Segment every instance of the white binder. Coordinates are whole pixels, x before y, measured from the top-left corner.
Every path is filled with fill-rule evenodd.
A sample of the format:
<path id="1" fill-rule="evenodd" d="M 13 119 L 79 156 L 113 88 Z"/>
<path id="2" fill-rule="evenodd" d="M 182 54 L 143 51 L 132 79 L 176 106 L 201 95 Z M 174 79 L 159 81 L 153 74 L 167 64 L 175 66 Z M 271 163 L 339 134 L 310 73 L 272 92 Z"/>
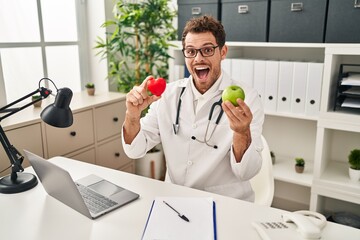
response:
<path id="1" fill-rule="evenodd" d="M 296 114 L 305 114 L 305 107 L 306 95 L 307 87 L 308 63 L 304 62 L 294 62 L 293 86 L 292 89 L 291 108 L 291 112 L 295 113 Z"/>
<path id="2" fill-rule="evenodd" d="M 254 63 L 253 60 L 249 59 L 232 59 L 231 64 L 231 75 L 235 80 L 239 80 L 252 87 L 253 85 L 253 76 L 254 66 L 253 68 Z"/>
<path id="3" fill-rule="evenodd" d="M 321 91 L 322 87 L 323 71 L 323 63 L 308 63 L 307 87 L 306 99 L 305 110 L 306 115 L 311 116 L 318 116 L 319 114 L 320 109 Z"/>
<path id="4" fill-rule="evenodd" d="M 231 76 L 231 65 L 232 59 L 228 58 L 227 58 L 221 61 L 221 67 L 224 72 L 230 76 Z"/>
<path id="5" fill-rule="evenodd" d="M 265 87 L 266 65 L 266 61 L 262 60 L 254 60 L 254 75 L 253 86 L 257 91 L 260 97 L 263 104 L 264 104 L 265 100 Z"/>
<path id="6" fill-rule="evenodd" d="M 279 72 L 279 80 L 278 97 L 277 112 L 290 112 L 291 108 L 291 97 L 292 93 L 293 77 L 293 72 L 294 64 L 293 62 L 285 61 L 280 61 Z"/>
<path id="7" fill-rule="evenodd" d="M 268 60 L 267 62 L 266 60 L 265 79 L 265 87 L 264 106 L 264 110 L 267 112 L 275 112 L 277 108 L 278 85 L 279 69 L 279 61 L 274 61 Z"/>

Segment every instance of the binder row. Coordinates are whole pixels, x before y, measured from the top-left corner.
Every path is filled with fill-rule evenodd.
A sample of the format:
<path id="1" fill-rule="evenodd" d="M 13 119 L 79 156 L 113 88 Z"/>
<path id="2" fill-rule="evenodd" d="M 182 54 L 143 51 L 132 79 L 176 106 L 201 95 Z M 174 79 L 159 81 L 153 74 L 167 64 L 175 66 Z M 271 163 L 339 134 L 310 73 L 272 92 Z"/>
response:
<path id="1" fill-rule="evenodd" d="M 264 109 L 266 113 L 289 113 L 308 116 L 319 116 L 321 95 L 323 68 L 323 63 L 309 62 L 266 60 L 240 59 L 225 59 L 222 63 L 222 69 L 234 78 L 244 82 L 249 85 L 255 88 L 258 92 L 264 105 Z"/>

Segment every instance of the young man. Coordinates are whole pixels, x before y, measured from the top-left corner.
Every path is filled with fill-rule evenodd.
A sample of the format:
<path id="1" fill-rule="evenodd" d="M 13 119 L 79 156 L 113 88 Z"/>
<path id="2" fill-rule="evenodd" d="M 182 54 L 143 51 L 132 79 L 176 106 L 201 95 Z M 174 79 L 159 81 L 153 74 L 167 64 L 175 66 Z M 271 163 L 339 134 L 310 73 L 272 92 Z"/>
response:
<path id="1" fill-rule="evenodd" d="M 209 16 L 203 16 L 187 22 L 182 37 L 183 50 L 187 68 L 192 76 L 168 84 L 166 89 L 161 97 L 147 95 L 147 81 L 149 77 L 139 86 L 134 87 L 126 96 L 127 111 L 123 128 L 123 144 L 126 154 L 131 158 L 141 158 L 145 153 L 161 141 L 166 160 L 167 171 L 165 180 L 173 183 L 249 201 L 254 201 L 254 193 L 248 181 L 260 171 L 262 161 L 260 153 L 262 149 L 261 136 L 264 117 L 263 109 L 258 95 L 255 90 L 241 82 L 232 79 L 221 70 L 221 62 L 226 56 L 228 49 L 225 43 L 225 34 L 223 26 L 215 19 Z M 237 85 L 243 88 L 245 92 L 245 101 L 238 99 L 239 106 L 235 107 L 228 101 L 221 103 L 221 96 L 224 89 L 231 85 Z M 150 108 L 146 116 L 140 119 L 141 111 L 151 104 Z"/>

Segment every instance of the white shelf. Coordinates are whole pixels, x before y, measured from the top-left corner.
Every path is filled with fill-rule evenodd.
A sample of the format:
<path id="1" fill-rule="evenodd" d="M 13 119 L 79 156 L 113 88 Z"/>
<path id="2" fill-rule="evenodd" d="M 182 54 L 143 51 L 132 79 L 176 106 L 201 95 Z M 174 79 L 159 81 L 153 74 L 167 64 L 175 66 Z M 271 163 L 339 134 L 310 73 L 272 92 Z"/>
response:
<path id="1" fill-rule="evenodd" d="M 303 186 L 310 187 L 311 187 L 313 179 L 313 163 L 309 161 L 305 163 L 305 168 L 303 173 L 297 173 L 296 174 L 294 164 L 295 166 L 295 161 L 290 159 L 284 160 L 286 159 L 279 159 L 277 158 L 275 163 L 273 166 L 273 172 L 275 180 L 283 181 L 286 182 Z"/>
<path id="2" fill-rule="evenodd" d="M 350 180 L 348 172 L 349 165 L 345 162 L 338 162 L 332 161 L 325 169 L 323 173 L 320 178 L 314 180 L 314 192 L 318 193 L 322 195 L 343 200 L 360 204 L 360 182 L 354 182 Z"/>

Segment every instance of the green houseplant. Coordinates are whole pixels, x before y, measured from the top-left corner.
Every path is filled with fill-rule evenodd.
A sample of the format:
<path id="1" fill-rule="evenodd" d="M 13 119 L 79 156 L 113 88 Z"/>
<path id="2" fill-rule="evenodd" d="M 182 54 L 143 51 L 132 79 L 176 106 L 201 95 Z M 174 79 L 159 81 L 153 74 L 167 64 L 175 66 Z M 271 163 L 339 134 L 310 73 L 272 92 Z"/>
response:
<path id="1" fill-rule="evenodd" d="M 349 169 L 349 175 L 351 180 L 356 182 L 360 180 L 360 149 L 353 149 L 352 151 L 351 149 L 349 156 L 348 154 Z"/>
<path id="2" fill-rule="evenodd" d="M 304 171 L 305 163 L 304 159 L 302 158 L 295 158 L 295 169 L 297 173 L 302 173 Z"/>
<path id="3" fill-rule="evenodd" d="M 173 20 L 176 15 L 176 11 L 169 8 L 169 0 L 158 0 L 136 1 L 116 0 L 114 8 L 114 19 L 106 21 L 102 26 L 108 30 L 110 29 L 113 31 L 107 31 L 107 39 L 98 38 L 96 48 L 100 50 L 98 54 L 107 59 L 108 63 L 108 77 L 110 81 L 116 82 L 118 91 L 126 93 L 132 89 L 134 85 L 138 85 L 149 75 L 160 76 L 168 80 L 168 61 L 170 57 L 168 50 L 171 45 L 170 41 L 175 40 L 176 36 L 176 30 L 173 26 Z"/>
<path id="4" fill-rule="evenodd" d="M 31 100 L 34 101 L 40 99 L 41 99 L 41 95 L 39 94 L 37 95 L 32 95 L 32 96 Z M 34 103 L 33 102 L 34 107 L 41 107 L 42 103 L 42 100 L 38 101 Z"/>

